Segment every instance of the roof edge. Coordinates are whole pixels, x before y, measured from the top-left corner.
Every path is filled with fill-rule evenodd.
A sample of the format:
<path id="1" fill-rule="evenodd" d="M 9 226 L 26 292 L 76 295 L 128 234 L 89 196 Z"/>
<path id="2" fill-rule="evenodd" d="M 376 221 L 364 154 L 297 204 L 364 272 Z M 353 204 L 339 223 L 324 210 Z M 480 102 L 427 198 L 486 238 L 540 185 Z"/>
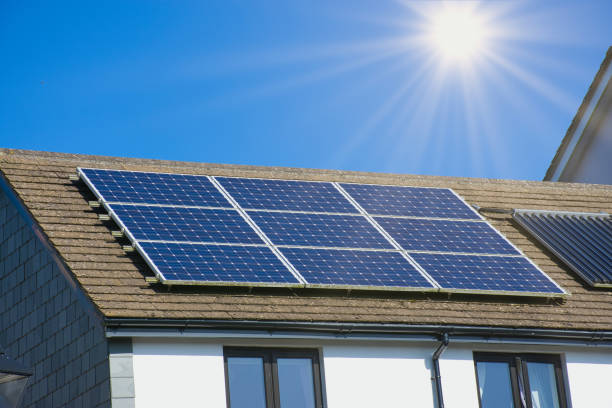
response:
<path id="1" fill-rule="evenodd" d="M 170 319 L 107 318 L 105 322 L 107 337 L 133 337 L 144 336 L 153 332 L 162 337 L 173 337 L 171 333 L 178 333 L 179 337 L 195 337 L 204 331 L 232 331 L 242 333 L 260 331 L 265 333 L 266 337 L 284 333 L 296 333 L 304 335 L 329 335 L 340 339 L 363 335 L 384 335 L 398 338 L 417 335 L 426 336 L 436 339 L 446 333 L 454 338 L 473 339 L 488 341 L 500 339 L 530 342 L 535 341 L 551 344 L 556 343 L 577 343 L 612 347 L 612 331 L 528 328 L 481 326 L 389 324 L 379 323 L 307 322 L 291 321 L 251 321 Z"/>
<path id="2" fill-rule="evenodd" d="M 583 100 L 552 160 L 542 181 L 559 181 L 560 174 L 576 146 L 581 138 L 588 121 L 595 109 L 610 79 L 604 83 L 601 82 L 612 73 L 612 45 L 607 50 L 606 55 Z M 587 111 L 591 111 L 588 117 L 584 117 Z M 582 129 L 577 132 L 581 127 Z"/>
<path id="3" fill-rule="evenodd" d="M 428 175 L 360 171 L 348 170 L 339 170 L 311 168 L 234 164 L 168 160 L 97 155 L 41 151 L 24 149 L 0 148 L 0 156 L 17 156 L 27 158 L 42 159 L 60 162 L 80 162 L 79 167 L 111 165 L 127 171 L 136 166 L 145 166 L 156 167 L 174 172 L 189 170 L 197 170 L 210 171 L 216 169 L 225 170 L 229 169 L 233 170 L 254 171 L 260 172 L 264 171 L 290 174 L 295 173 L 306 173 L 310 174 L 317 173 L 323 175 L 343 175 L 392 177 L 419 177 L 443 180 L 485 180 L 492 181 L 505 179 L 493 179 L 470 177 L 463 177 Z M 530 181 L 536 183 L 540 181 Z"/>
<path id="4" fill-rule="evenodd" d="M 22 363 L 16 360 L 0 349 L 0 373 L 7 374 L 11 374 L 21 376 L 30 376 L 33 374 L 33 370 Z"/>
<path id="5" fill-rule="evenodd" d="M 79 282 L 73 275 L 70 268 L 65 262 L 45 233 L 11 185 L 2 171 L 0 169 L 0 191 L 4 193 L 8 199 L 15 207 L 20 216 L 28 226 L 36 238 L 42 243 L 43 247 L 47 250 L 53 261 L 57 266 L 61 275 L 64 277 L 68 285 L 74 294 L 78 302 L 81 303 L 87 313 L 96 321 L 103 326 L 103 315 L 92 300 L 86 295 Z"/>

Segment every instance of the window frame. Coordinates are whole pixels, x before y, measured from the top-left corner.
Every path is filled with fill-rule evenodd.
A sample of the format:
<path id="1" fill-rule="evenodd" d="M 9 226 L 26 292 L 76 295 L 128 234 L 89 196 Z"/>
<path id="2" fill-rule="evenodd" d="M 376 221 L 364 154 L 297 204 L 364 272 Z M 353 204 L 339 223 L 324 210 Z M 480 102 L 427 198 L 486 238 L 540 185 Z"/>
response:
<path id="1" fill-rule="evenodd" d="M 315 408 L 323 408 L 322 381 L 319 359 L 319 351 L 315 349 L 291 348 L 257 347 L 223 347 L 226 399 L 227 408 L 231 408 L 230 397 L 228 362 L 228 358 L 235 357 L 253 357 L 262 358 L 264 371 L 264 383 L 267 408 L 280 408 L 280 393 L 277 362 L 278 358 L 307 358 L 311 360 L 312 364 L 313 383 Z"/>
<path id="2" fill-rule="evenodd" d="M 555 376 L 555 380 L 559 404 L 559 408 L 568 408 L 565 375 L 560 356 L 556 354 L 530 353 L 510 353 L 488 352 L 473 352 L 474 367 L 475 371 L 479 407 L 482 408 L 482 405 L 478 375 L 478 362 L 503 362 L 508 363 L 510 372 L 511 389 L 515 408 L 533 408 L 527 364 L 529 362 L 553 364 Z M 525 405 L 521 400 L 521 388 L 525 397 Z"/>

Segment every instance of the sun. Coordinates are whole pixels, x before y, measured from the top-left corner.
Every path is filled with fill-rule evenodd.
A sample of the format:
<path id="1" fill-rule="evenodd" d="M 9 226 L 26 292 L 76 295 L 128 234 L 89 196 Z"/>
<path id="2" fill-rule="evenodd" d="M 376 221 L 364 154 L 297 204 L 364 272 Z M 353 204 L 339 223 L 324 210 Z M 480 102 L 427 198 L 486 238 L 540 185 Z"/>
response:
<path id="1" fill-rule="evenodd" d="M 429 21 L 428 38 L 430 44 L 438 55 L 446 60 L 461 62 L 469 61 L 482 54 L 486 47 L 488 38 L 488 31 L 484 17 L 478 13 L 474 6 L 469 4 L 455 4 L 451 5 L 446 5 L 431 16 Z"/>

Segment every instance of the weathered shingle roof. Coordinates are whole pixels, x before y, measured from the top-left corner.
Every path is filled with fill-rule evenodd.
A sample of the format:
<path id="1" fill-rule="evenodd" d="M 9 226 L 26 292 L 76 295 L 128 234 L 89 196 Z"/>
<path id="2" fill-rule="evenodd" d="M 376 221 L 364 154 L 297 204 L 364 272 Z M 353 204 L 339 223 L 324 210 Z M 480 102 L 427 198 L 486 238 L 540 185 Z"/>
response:
<path id="1" fill-rule="evenodd" d="M 173 288 L 170 292 L 167 288 L 146 284 L 144 276 L 150 272 L 137 256 L 126 254 L 105 223 L 99 220 L 95 210 L 87 204 L 94 198 L 82 182 L 69 180 L 69 175 L 76 175 L 76 166 L 149 171 L 254 177 L 344 181 L 365 183 L 451 187 L 470 203 L 481 207 L 542 209 L 587 212 L 612 212 L 612 186 L 385 174 L 283 168 L 203 164 L 79 155 L 0 149 L 0 168 L 7 180 L 66 263 L 85 292 L 106 317 L 245 320 L 435 324 L 590 330 L 612 330 L 612 291 L 590 288 L 519 227 L 508 214 L 484 213 L 489 221 L 504 234 L 553 279 L 572 294 L 565 301 L 484 296 L 454 295 L 450 297 L 434 294 L 327 291 L 272 289 L 256 289 L 251 293 L 241 289 Z"/>

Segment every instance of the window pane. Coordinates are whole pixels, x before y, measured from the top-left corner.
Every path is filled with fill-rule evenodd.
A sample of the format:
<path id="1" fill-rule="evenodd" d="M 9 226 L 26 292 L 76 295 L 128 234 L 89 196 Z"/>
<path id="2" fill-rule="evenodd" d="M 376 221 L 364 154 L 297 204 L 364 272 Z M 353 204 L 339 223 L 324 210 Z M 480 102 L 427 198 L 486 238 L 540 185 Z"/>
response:
<path id="1" fill-rule="evenodd" d="M 281 408 L 315 408 L 313 375 L 312 364 L 312 360 L 308 358 L 279 358 L 277 361 Z"/>
<path id="2" fill-rule="evenodd" d="M 227 361 L 228 371 L 230 402 L 231 408 L 266 408 L 264 373 L 263 359 L 258 357 L 228 357 Z"/>
<path id="3" fill-rule="evenodd" d="M 509 364 L 504 362 L 477 362 L 477 368 L 479 389 L 481 404 L 482 408 L 514 408 L 514 404 L 513 399 L 511 385 Z"/>
<path id="4" fill-rule="evenodd" d="M 532 403 L 533 408 L 559 408 L 559 404 L 554 365 L 550 363 L 544 363 L 528 362 L 527 364 Z"/>

